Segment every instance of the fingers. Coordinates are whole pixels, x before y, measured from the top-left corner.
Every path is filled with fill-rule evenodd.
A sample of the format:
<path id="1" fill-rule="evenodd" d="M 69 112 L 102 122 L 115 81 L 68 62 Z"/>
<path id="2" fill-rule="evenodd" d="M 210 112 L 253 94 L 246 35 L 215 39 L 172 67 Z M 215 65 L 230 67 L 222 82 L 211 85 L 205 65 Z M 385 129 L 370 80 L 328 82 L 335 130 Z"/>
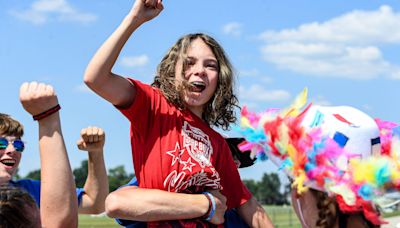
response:
<path id="1" fill-rule="evenodd" d="M 209 193 L 211 193 L 214 197 L 216 205 L 216 209 L 214 215 L 211 219 L 210 222 L 214 224 L 223 224 L 225 220 L 224 221 L 224 216 L 225 212 L 227 209 L 226 202 L 227 200 L 225 196 L 218 190 L 210 190 Z"/>
<path id="2" fill-rule="evenodd" d="M 43 112 L 53 107 L 58 104 L 58 100 L 55 91 L 51 85 L 43 83 L 39 83 L 34 81 L 32 82 L 26 82 L 21 85 L 20 90 L 20 99 L 21 103 L 26 111 L 30 113 L 31 115 L 35 115 Z"/>
<path id="3" fill-rule="evenodd" d="M 142 1 L 146 7 L 153 8 L 161 9 L 163 8 L 162 4 L 162 0 L 142 0 Z"/>
<path id="4" fill-rule="evenodd" d="M 82 129 L 80 133 L 81 137 L 77 142 L 77 145 L 80 150 L 91 152 L 102 152 L 105 142 L 105 134 L 104 130 L 98 127 L 94 126 L 90 126 Z"/>
<path id="5" fill-rule="evenodd" d="M 81 130 L 81 136 L 82 140 L 86 143 L 97 143 L 95 142 L 103 141 L 105 137 L 105 133 L 104 133 L 103 129 L 100 128 L 95 126 L 90 126 Z"/>

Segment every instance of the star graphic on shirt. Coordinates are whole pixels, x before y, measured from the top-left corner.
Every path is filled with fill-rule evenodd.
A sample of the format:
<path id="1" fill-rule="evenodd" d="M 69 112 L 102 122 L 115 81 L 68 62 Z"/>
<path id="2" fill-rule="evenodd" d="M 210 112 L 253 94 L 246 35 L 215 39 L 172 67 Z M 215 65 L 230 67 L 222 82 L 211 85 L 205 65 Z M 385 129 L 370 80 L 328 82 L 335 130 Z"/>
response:
<path id="1" fill-rule="evenodd" d="M 165 153 L 173 157 L 172 163 L 171 166 L 175 164 L 176 162 L 176 161 L 180 160 L 181 155 L 184 153 L 185 149 L 183 149 L 181 150 L 178 141 L 175 146 L 175 149 L 170 151 L 168 151 Z"/>
<path id="2" fill-rule="evenodd" d="M 191 158 L 189 157 L 187 161 L 180 161 L 180 164 L 183 164 L 184 166 L 183 170 L 187 169 L 188 170 L 191 172 L 192 172 L 192 167 L 195 166 L 195 163 L 191 162 Z"/>

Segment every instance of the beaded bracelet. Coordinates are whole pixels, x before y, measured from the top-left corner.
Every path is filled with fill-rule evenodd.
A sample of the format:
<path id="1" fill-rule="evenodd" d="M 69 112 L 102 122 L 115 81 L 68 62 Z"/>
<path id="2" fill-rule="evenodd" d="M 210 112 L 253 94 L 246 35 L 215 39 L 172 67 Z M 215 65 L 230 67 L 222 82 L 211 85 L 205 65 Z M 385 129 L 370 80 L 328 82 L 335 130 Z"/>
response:
<path id="1" fill-rule="evenodd" d="M 207 192 L 203 192 L 203 193 L 207 198 L 209 201 L 209 207 L 207 212 L 203 217 L 206 221 L 210 221 L 214 215 L 215 213 L 216 208 L 216 204 L 214 196 L 211 193 Z"/>
<path id="2" fill-rule="evenodd" d="M 61 109 L 60 105 L 58 103 L 57 105 L 39 114 L 33 116 L 33 120 L 37 121 L 47 117 L 55 113 Z"/>

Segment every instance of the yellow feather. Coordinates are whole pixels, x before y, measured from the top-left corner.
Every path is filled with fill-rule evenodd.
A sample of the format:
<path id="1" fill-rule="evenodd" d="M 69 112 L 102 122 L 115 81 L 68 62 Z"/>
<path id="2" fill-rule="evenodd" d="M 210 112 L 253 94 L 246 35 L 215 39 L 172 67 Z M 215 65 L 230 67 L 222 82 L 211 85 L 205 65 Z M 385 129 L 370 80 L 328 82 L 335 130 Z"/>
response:
<path id="1" fill-rule="evenodd" d="M 302 92 L 298 95 L 292 104 L 286 109 L 282 111 L 282 116 L 297 116 L 300 112 L 301 108 L 306 104 L 307 100 L 308 89 L 306 88 L 304 88 Z"/>

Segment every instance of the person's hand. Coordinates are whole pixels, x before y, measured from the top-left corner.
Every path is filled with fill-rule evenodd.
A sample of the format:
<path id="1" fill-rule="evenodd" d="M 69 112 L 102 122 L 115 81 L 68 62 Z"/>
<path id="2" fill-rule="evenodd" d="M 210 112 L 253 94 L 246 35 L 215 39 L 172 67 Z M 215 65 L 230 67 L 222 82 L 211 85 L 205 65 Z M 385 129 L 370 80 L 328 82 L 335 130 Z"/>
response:
<path id="1" fill-rule="evenodd" d="M 143 23 L 152 19 L 159 15 L 160 13 L 164 8 L 162 2 L 162 0 L 136 0 L 131 11 L 132 15 L 142 23 Z"/>
<path id="2" fill-rule="evenodd" d="M 94 126 L 90 126 L 81 130 L 81 138 L 77 141 L 77 145 L 80 150 L 91 152 L 102 152 L 105 142 L 105 132 L 101 128 Z"/>
<path id="3" fill-rule="evenodd" d="M 26 82 L 21 85 L 20 90 L 20 100 L 22 105 L 25 110 L 33 116 L 41 113 L 57 105 L 58 101 L 56 94 L 52 86 L 47 84 L 34 82 L 28 83 Z"/>
<path id="4" fill-rule="evenodd" d="M 217 225 L 222 224 L 225 222 L 224 217 L 225 212 L 227 209 L 226 202 L 227 200 L 225 196 L 218 190 L 210 190 L 209 193 L 211 193 L 214 197 L 216 205 L 216 209 L 214 214 L 210 221 L 209 222 Z"/>

